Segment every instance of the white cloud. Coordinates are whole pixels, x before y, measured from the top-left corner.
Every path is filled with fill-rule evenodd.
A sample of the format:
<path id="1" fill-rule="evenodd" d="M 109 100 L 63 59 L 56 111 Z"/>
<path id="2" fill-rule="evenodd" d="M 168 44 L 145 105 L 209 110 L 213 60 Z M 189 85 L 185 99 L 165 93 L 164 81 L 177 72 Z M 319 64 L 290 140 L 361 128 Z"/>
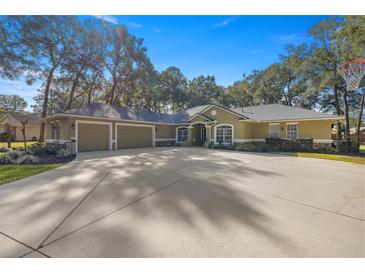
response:
<path id="1" fill-rule="evenodd" d="M 119 23 L 117 18 L 113 16 L 105 15 L 96 15 L 95 17 L 105 21 L 108 22 L 109 22 L 113 24 L 118 25 Z"/>
<path id="2" fill-rule="evenodd" d="M 215 24 L 214 26 L 213 24 L 213 28 L 223 27 L 227 26 L 235 20 L 236 20 L 236 17 L 231 17 L 229 18 Z"/>
<path id="3" fill-rule="evenodd" d="M 127 24 L 127 26 L 135 28 L 142 28 L 142 25 L 138 23 L 132 21 L 128 21 Z"/>
<path id="4" fill-rule="evenodd" d="M 308 39 L 309 38 L 304 35 L 299 33 L 295 33 L 291 34 L 275 34 L 271 35 L 271 39 L 275 42 L 282 43 L 289 43 L 302 42 Z"/>
<path id="5" fill-rule="evenodd" d="M 153 32 L 160 33 L 161 31 L 161 29 L 157 28 L 151 28 L 149 29 Z"/>

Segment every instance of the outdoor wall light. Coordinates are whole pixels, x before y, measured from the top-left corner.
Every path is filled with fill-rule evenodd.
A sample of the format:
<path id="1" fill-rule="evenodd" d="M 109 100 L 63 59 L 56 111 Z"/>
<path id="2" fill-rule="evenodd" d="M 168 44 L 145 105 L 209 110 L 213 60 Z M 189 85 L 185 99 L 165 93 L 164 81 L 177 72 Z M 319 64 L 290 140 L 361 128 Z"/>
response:
<path id="1" fill-rule="evenodd" d="M 71 129 L 75 129 L 75 125 L 74 122 L 71 126 Z"/>

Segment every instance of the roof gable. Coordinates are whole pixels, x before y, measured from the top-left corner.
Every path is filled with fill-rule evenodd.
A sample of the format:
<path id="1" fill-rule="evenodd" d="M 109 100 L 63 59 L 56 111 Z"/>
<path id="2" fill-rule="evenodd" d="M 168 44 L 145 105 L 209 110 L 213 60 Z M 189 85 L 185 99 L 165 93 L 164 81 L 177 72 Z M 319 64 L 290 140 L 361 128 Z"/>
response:
<path id="1" fill-rule="evenodd" d="M 214 107 L 215 107 L 221 110 L 237 116 L 243 119 L 247 119 L 249 118 L 244 115 L 233 110 L 234 109 L 229 109 L 215 104 L 211 104 L 209 105 L 199 113 L 203 114 L 205 113 L 209 110 Z"/>
<path id="2" fill-rule="evenodd" d="M 8 123 L 13 126 L 17 126 L 21 125 L 21 122 L 24 121 L 28 121 L 28 124 L 37 125 L 39 125 L 41 122 L 41 115 L 38 113 L 32 113 L 28 114 L 7 114 L 0 119 L 0 124 L 4 123 Z"/>
<path id="3" fill-rule="evenodd" d="M 214 120 L 200 113 L 195 113 L 195 114 L 191 116 L 191 117 L 186 120 L 187 122 L 190 121 L 195 118 L 198 117 L 202 118 L 203 120 L 207 122 L 211 122 L 214 121 Z"/>

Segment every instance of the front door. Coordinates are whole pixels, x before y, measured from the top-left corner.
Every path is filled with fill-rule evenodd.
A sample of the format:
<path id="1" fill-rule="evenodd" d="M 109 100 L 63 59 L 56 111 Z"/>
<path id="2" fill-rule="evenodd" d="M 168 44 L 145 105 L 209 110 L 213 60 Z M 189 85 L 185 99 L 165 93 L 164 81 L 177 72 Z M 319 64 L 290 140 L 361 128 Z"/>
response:
<path id="1" fill-rule="evenodd" d="M 205 144 L 206 136 L 206 129 L 205 125 L 201 125 L 201 131 L 200 138 L 201 136 L 200 141 L 200 145 L 204 145 Z"/>

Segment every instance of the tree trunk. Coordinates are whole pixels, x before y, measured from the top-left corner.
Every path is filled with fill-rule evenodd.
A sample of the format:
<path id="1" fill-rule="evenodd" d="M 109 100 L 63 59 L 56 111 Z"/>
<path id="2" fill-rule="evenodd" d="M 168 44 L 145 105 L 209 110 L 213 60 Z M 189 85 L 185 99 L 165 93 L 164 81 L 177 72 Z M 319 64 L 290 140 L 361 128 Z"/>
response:
<path id="1" fill-rule="evenodd" d="M 71 108 L 74 96 L 75 91 L 78 84 L 78 80 L 79 80 L 80 73 L 78 72 L 75 77 L 72 83 L 72 84 L 69 97 L 66 107 L 66 110 L 69 110 Z"/>
<path id="2" fill-rule="evenodd" d="M 6 130 L 7 132 L 7 143 L 9 150 L 11 147 L 11 135 L 12 137 L 11 132 L 11 128 L 9 127 L 8 126 Z"/>
<path id="3" fill-rule="evenodd" d="M 25 128 L 25 124 L 27 124 L 22 122 L 22 131 L 21 129 L 23 137 L 24 145 L 25 151 L 27 147 L 26 146 L 26 139 Z"/>
<path id="4" fill-rule="evenodd" d="M 92 89 L 90 89 L 88 93 L 88 104 L 91 104 L 91 97 Z"/>
<path id="5" fill-rule="evenodd" d="M 112 105 L 114 98 L 114 97 L 116 86 L 116 81 L 113 80 L 113 84 L 110 92 L 108 95 L 107 100 L 106 98 L 106 103 L 111 103 Z"/>
<path id="6" fill-rule="evenodd" d="M 336 109 L 336 113 L 339 117 L 341 114 L 341 109 L 339 103 L 338 93 L 338 89 L 336 85 L 333 87 L 334 89 L 335 105 Z M 337 131 L 338 136 L 338 140 L 342 140 L 342 133 L 341 126 L 341 122 L 339 122 L 338 125 L 338 133 Z"/>
<path id="7" fill-rule="evenodd" d="M 360 133 L 362 118 L 364 105 L 365 97 L 365 91 L 362 95 L 360 105 L 359 114 L 357 124 L 357 147 L 356 152 L 359 153 L 360 151 Z"/>
<path id="8" fill-rule="evenodd" d="M 42 120 L 46 117 L 47 113 L 48 103 L 48 98 L 50 86 L 53 78 L 53 75 L 55 68 L 52 68 L 49 73 L 47 79 L 47 81 L 44 94 L 44 98 L 41 115 L 42 121 L 40 131 L 39 143 L 44 141 L 45 127 L 45 122 Z"/>
<path id="9" fill-rule="evenodd" d="M 347 95 L 348 95 L 347 92 L 343 92 L 343 95 L 345 107 L 345 118 L 346 122 L 345 129 L 345 138 L 347 143 L 349 144 L 351 140 L 350 139 L 350 131 L 349 114 L 349 109 Z"/>

